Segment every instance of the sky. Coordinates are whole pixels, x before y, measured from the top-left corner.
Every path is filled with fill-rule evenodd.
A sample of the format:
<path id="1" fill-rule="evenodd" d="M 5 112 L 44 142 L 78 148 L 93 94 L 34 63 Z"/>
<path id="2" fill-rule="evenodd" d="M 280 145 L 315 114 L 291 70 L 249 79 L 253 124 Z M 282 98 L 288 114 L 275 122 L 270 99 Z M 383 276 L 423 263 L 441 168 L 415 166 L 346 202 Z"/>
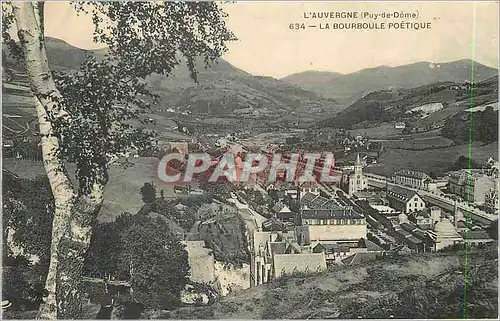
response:
<path id="1" fill-rule="evenodd" d="M 439 63 L 463 59 L 471 59 L 491 67 L 498 68 L 499 34 L 498 1 L 470 2 L 463 1 L 457 2 L 383 2 L 278 2 L 250 2 L 223 3 L 224 10 L 228 13 L 227 24 L 238 39 L 229 45 L 229 51 L 222 57 L 235 66 L 255 75 L 263 75 L 279 78 L 301 71 L 312 70 L 348 73 L 380 65 L 395 66 L 424 61 Z M 93 31 L 90 17 L 84 15 L 78 16 L 67 2 L 46 2 L 45 35 L 64 40 L 74 46 L 86 49 L 99 48 L 103 45 L 93 43 L 92 36 Z M 314 12 L 347 12 L 390 13 L 395 12 L 414 13 L 418 15 L 418 19 L 380 19 L 375 20 L 359 19 L 304 19 L 304 14 L 309 16 Z M 319 25 L 338 22 L 385 22 L 386 30 L 333 30 L 319 29 Z M 389 23 L 396 23 L 404 21 L 431 23 L 431 29 L 413 30 L 401 30 L 387 29 Z M 290 23 L 303 23 L 318 27 L 295 30 L 289 30 Z"/>

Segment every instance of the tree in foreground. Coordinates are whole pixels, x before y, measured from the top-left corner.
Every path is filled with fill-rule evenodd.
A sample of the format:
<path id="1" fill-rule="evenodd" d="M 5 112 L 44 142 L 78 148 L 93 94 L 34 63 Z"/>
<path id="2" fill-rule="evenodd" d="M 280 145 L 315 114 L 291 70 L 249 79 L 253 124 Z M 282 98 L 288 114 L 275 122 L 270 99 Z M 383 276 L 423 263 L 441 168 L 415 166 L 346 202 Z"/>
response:
<path id="1" fill-rule="evenodd" d="M 101 60 L 89 56 L 76 73 L 67 74 L 57 73 L 50 69 L 43 34 L 44 2 L 13 2 L 2 3 L 3 41 L 12 49 L 8 51 L 16 54 L 25 67 L 31 89 L 35 100 L 44 166 L 54 199 L 50 261 L 49 269 L 45 285 L 48 295 L 40 310 L 40 318 L 79 318 L 82 312 L 81 287 L 84 256 L 89 246 L 93 227 L 102 203 L 104 189 L 108 181 L 108 167 L 112 161 L 130 149 L 140 149 L 152 145 L 154 133 L 139 130 L 130 125 L 132 120 L 145 121 L 144 113 L 157 101 L 157 96 L 148 91 L 145 78 L 152 73 L 169 75 L 175 66 L 185 61 L 192 77 L 196 79 L 195 58 L 201 55 L 207 65 L 216 60 L 227 50 L 226 43 L 235 38 L 223 22 L 225 15 L 215 2 L 108 2 L 75 4 L 74 9 L 91 16 L 94 24 L 94 40 L 107 45 L 107 53 Z M 68 176 L 66 166 L 68 162 L 76 164 L 77 183 L 73 185 Z M 16 29 L 19 42 L 11 38 L 9 32 L 12 28 Z"/>
<path id="2" fill-rule="evenodd" d="M 170 309 L 178 305 L 180 301 L 180 293 L 188 282 L 189 268 L 187 253 L 180 241 L 172 232 L 164 219 L 158 218 L 151 218 L 147 216 L 137 215 L 129 228 L 124 230 L 121 235 L 122 249 L 118 262 L 119 269 L 129 274 L 131 286 L 130 293 L 135 302 L 140 302 L 149 308 Z"/>

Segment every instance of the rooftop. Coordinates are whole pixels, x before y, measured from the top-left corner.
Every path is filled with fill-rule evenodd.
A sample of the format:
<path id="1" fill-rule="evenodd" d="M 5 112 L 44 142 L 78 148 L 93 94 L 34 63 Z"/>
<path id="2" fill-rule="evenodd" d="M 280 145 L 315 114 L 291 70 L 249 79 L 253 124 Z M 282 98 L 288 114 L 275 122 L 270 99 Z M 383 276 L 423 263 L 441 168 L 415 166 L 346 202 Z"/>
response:
<path id="1" fill-rule="evenodd" d="M 391 197 L 397 198 L 406 202 L 412 198 L 416 195 L 418 195 L 415 191 L 402 188 L 396 186 L 392 186 L 388 188 L 388 196 Z"/>
<path id="2" fill-rule="evenodd" d="M 304 219 L 361 219 L 364 217 L 351 208 L 339 208 L 333 209 L 307 209 L 301 210 L 301 218 Z"/>
<path id="3" fill-rule="evenodd" d="M 367 262 L 375 260 L 377 256 L 377 253 L 373 252 L 367 252 L 363 253 L 356 253 L 342 260 L 342 262 L 346 265 L 353 265 L 365 262 Z"/>
<path id="4" fill-rule="evenodd" d="M 419 228 L 413 224 L 408 222 L 409 223 L 404 222 L 406 223 L 401 223 L 400 225 L 402 229 L 408 232 L 411 232 Z"/>
<path id="5" fill-rule="evenodd" d="M 425 208 L 427 209 L 425 209 L 410 213 L 409 215 L 414 217 L 415 218 L 421 217 L 424 218 L 430 218 L 431 216 L 429 210 L 429 209 Z"/>
<path id="6" fill-rule="evenodd" d="M 340 206 L 333 200 L 328 199 L 324 197 L 313 194 L 308 192 L 308 193 L 304 194 L 304 195 L 300 201 L 301 203 L 301 207 L 303 208 L 307 207 L 311 209 L 340 209 Z"/>
<path id="7" fill-rule="evenodd" d="M 459 233 L 463 238 L 465 240 L 493 240 L 489 234 L 486 231 L 482 230 L 472 230 L 468 232 L 463 232 Z"/>
<path id="8" fill-rule="evenodd" d="M 423 172 L 410 170 L 406 169 L 401 169 L 393 174 L 393 176 L 402 176 L 419 179 L 430 179 L 430 178 L 427 174 Z"/>

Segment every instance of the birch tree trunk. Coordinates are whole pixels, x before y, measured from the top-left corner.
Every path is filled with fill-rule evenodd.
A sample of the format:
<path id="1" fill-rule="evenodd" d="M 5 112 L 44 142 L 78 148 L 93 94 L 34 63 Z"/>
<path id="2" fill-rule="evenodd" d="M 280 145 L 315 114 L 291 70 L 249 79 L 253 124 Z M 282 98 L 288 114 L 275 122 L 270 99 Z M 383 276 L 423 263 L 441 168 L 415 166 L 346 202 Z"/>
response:
<path id="1" fill-rule="evenodd" d="M 44 166 L 55 201 L 55 209 L 52 227 L 50 262 L 46 283 L 47 296 L 40 309 L 39 318 L 50 319 L 64 318 L 68 319 L 79 318 L 81 314 L 81 284 L 84 256 L 89 246 L 92 228 L 102 203 L 103 190 L 107 180 L 107 171 L 104 163 L 96 165 L 92 170 L 93 176 L 84 179 L 86 188 L 76 192 L 68 176 L 60 155 L 60 142 L 54 134 L 54 129 L 51 121 L 62 117 L 70 120 L 70 115 L 66 112 L 61 104 L 61 95 L 54 82 L 49 65 L 40 24 L 42 19 L 39 8 L 43 5 L 26 2 L 13 2 L 12 4 L 19 37 L 23 50 L 30 87 L 35 97 Z"/>

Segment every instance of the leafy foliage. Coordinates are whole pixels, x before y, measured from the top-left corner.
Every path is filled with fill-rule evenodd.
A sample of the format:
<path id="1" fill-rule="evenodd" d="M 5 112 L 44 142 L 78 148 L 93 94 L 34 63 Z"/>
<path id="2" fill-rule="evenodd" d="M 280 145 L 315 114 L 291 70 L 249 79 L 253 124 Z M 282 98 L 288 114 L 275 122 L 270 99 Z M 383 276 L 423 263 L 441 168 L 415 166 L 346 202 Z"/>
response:
<path id="1" fill-rule="evenodd" d="M 133 291 L 133 297 L 146 306 L 163 309 L 178 305 L 180 292 L 188 282 L 189 268 L 186 251 L 180 242 L 169 229 L 168 224 L 162 219 L 153 219 L 143 216 L 137 216 L 132 225 L 122 233 L 121 238 L 124 250 L 119 259 L 119 267 L 128 270 Z"/>
<path id="2" fill-rule="evenodd" d="M 464 143 L 469 141 L 469 140 L 482 142 L 486 144 L 498 140 L 498 111 L 494 111 L 492 107 L 488 106 L 484 111 L 474 112 L 468 114 L 466 120 L 462 119 L 462 115 L 456 115 L 446 120 L 445 125 L 442 131 L 442 135 L 447 138 L 451 139 L 457 143 Z"/>
<path id="3" fill-rule="evenodd" d="M 453 165 L 450 170 L 456 170 L 467 169 L 471 168 L 476 169 L 481 168 L 481 164 L 468 157 L 462 155 L 457 158 L 457 159 Z"/>
<path id="4" fill-rule="evenodd" d="M 91 276 L 102 278 L 105 278 L 109 276 L 121 276 L 118 269 L 118 259 L 123 251 L 123 243 L 120 237 L 122 232 L 129 227 L 134 217 L 129 213 L 123 213 L 122 215 L 118 216 L 114 222 L 104 223 L 96 225 L 85 260 L 85 273 Z"/>
<path id="5" fill-rule="evenodd" d="M 140 191 L 142 198 L 142 199 L 145 204 L 149 204 L 153 203 L 156 199 L 156 190 L 155 186 L 151 183 L 146 182 L 143 186 Z"/>
<path id="6" fill-rule="evenodd" d="M 6 232 L 9 228 L 14 231 L 12 240 L 16 246 L 21 247 L 26 253 L 33 254 L 39 257 L 41 264 L 48 264 L 50 253 L 50 242 L 52 226 L 52 219 L 54 211 L 53 198 L 47 179 L 43 177 L 38 177 L 33 180 L 19 178 L 7 171 L 3 171 L 3 211 L 2 216 L 4 231 L 4 241 L 5 243 Z"/>
<path id="7" fill-rule="evenodd" d="M 3 232 L 3 253 L 4 281 L 2 290 L 4 296 L 10 298 L 17 306 L 21 304 L 35 305 L 39 303 L 48 269 L 50 256 L 50 242 L 54 209 L 52 193 L 46 178 L 37 178 L 33 180 L 19 178 L 7 171 L 3 171 L 3 210 L 2 214 Z M 7 232 L 12 236 L 11 245 L 22 250 L 21 254 L 14 254 L 7 245 Z M 28 260 L 32 254 L 35 259 L 31 262 Z"/>

